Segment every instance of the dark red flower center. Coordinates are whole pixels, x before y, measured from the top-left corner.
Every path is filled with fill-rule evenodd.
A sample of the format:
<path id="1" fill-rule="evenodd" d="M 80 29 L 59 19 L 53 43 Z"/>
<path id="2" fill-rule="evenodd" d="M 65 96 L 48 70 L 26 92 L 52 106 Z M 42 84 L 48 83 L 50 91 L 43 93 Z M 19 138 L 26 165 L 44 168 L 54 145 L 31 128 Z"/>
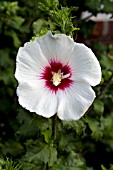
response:
<path id="1" fill-rule="evenodd" d="M 72 74 L 70 66 L 68 64 L 64 65 L 60 62 L 52 61 L 50 62 L 50 66 L 45 67 L 43 73 L 42 72 L 41 78 L 45 80 L 45 86 L 51 90 L 56 93 L 58 89 L 62 90 L 66 90 L 65 89 L 70 87 L 70 85 L 74 82 L 70 79 L 72 75 Z"/>

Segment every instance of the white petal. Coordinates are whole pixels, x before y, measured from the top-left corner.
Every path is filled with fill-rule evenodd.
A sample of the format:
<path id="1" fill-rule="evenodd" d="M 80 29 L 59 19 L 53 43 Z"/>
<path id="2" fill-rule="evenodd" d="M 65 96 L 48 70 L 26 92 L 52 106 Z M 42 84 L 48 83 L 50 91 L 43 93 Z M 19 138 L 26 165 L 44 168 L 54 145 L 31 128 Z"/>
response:
<path id="1" fill-rule="evenodd" d="M 59 98 L 58 103 L 59 101 L 58 108 L 58 117 L 62 120 L 77 120 L 81 118 L 85 113 L 92 103 L 95 97 L 95 93 L 91 87 L 90 85 L 86 84 L 77 83 L 72 86 L 66 91 L 65 92 L 61 91 L 60 91 L 58 96 Z"/>
<path id="2" fill-rule="evenodd" d="M 82 80 L 88 83 L 92 86 L 94 86 L 100 83 L 101 79 L 101 68 L 99 63 L 93 52 L 87 47 L 83 44 L 75 43 L 75 46 L 69 63 L 72 70 L 73 76 L 72 78 L 76 81 L 80 81 Z"/>
<path id="3" fill-rule="evenodd" d="M 57 111 L 57 97 L 55 93 L 48 91 L 47 92 L 47 88 L 43 93 L 39 102 L 39 103 L 36 108 L 36 113 L 44 117 L 48 118 L 54 115 Z"/>
<path id="4" fill-rule="evenodd" d="M 20 83 L 17 89 L 17 94 L 19 98 L 19 102 L 21 106 L 25 108 L 31 112 L 36 112 L 37 114 L 47 118 L 52 116 L 56 113 L 57 109 L 57 98 L 55 94 L 50 91 L 47 90 L 49 89 L 44 88 L 44 84 L 43 81 L 39 81 L 37 87 L 32 85 L 30 85 L 27 83 L 22 83 L 22 84 Z"/>
<path id="5" fill-rule="evenodd" d="M 40 45 L 41 48 L 44 55 L 45 56 L 49 59 L 47 60 L 54 60 L 59 61 L 65 64 L 67 64 L 69 60 L 71 53 L 72 52 L 74 47 L 74 43 L 73 39 L 68 36 L 67 36 L 64 34 L 60 34 L 52 35 L 51 31 L 47 31 L 49 32 L 45 35 L 36 39 Z"/>
<path id="6" fill-rule="evenodd" d="M 24 47 L 21 47 L 18 52 L 17 57 L 17 62 L 15 75 L 16 79 L 20 82 L 31 82 L 32 84 L 32 81 L 39 79 L 40 74 L 42 71 L 44 67 L 49 65 L 48 61 L 46 60 L 41 51 L 40 46 L 37 42 L 29 42 L 24 45 Z"/>

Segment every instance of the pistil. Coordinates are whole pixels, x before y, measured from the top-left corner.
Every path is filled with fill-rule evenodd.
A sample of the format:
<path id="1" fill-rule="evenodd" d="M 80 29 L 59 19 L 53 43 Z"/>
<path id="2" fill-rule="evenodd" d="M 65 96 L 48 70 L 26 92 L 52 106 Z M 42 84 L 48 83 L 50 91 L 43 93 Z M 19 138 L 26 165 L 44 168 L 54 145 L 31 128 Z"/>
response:
<path id="1" fill-rule="evenodd" d="M 61 82 L 61 80 L 69 77 L 71 75 L 69 74 L 63 75 L 63 72 L 62 74 L 60 69 L 58 72 L 59 73 L 52 72 L 53 76 L 52 77 L 52 81 L 55 86 L 58 86 Z"/>

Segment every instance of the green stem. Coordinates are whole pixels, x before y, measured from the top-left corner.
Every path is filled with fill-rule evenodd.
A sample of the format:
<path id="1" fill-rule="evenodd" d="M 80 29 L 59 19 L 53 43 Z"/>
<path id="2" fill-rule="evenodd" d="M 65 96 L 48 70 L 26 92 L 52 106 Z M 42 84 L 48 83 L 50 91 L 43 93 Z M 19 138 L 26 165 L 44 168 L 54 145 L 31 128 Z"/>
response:
<path id="1" fill-rule="evenodd" d="M 49 168 L 48 165 L 48 161 L 46 164 L 46 170 L 50 169 Z"/>
<path id="2" fill-rule="evenodd" d="M 56 137 L 56 124 L 57 118 L 57 114 L 55 114 L 52 118 L 52 137 L 54 141 Z"/>

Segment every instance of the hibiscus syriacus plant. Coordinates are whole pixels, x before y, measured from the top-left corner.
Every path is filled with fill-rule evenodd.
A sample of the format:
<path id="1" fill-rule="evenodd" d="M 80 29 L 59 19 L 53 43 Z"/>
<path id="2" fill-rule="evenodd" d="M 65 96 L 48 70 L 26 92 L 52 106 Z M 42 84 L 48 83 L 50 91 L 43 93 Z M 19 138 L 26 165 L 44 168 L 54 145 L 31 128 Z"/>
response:
<path id="1" fill-rule="evenodd" d="M 17 60 L 15 76 L 19 83 L 17 90 L 17 94 L 19 99 L 19 103 L 25 108 L 31 112 L 35 112 L 39 115 L 48 118 L 52 116 L 56 113 L 61 120 L 76 120 L 80 119 L 91 105 L 95 98 L 95 93 L 91 86 L 95 86 L 99 84 L 101 80 L 101 69 L 98 61 L 93 52 L 87 47 L 83 44 L 78 43 L 74 42 L 72 38 L 64 34 L 60 34 L 52 35 L 51 31 L 48 31 L 45 35 L 37 38 L 32 42 L 25 43 L 24 47 L 20 47 L 17 56 Z"/>

